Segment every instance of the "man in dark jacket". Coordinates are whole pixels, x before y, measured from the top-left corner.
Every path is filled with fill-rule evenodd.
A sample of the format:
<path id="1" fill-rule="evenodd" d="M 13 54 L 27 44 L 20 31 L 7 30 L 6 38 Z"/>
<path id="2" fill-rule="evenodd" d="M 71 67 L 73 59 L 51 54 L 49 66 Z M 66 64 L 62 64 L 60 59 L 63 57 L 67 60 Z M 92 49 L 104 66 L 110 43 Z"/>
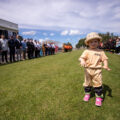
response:
<path id="1" fill-rule="evenodd" d="M 49 55 L 48 54 L 48 48 L 47 43 L 48 42 L 44 43 L 45 52 L 45 56 Z"/>
<path id="2" fill-rule="evenodd" d="M 17 60 L 18 61 L 22 60 L 21 53 L 22 55 L 22 44 L 20 40 L 19 39 L 19 35 L 17 35 L 16 38 L 15 42 L 16 46 L 16 48 Z"/>
<path id="3" fill-rule="evenodd" d="M 0 41 L 0 52 L 2 49 L 2 45 Z"/>
<path id="4" fill-rule="evenodd" d="M 10 41 L 9 39 L 8 44 L 10 52 L 10 62 L 14 62 L 13 61 L 15 62 L 15 47 L 16 45 L 15 40 L 13 36 L 11 36 Z"/>
<path id="5" fill-rule="evenodd" d="M 32 59 L 32 53 L 31 55 L 32 51 L 31 42 L 29 38 L 27 42 L 27 47 L 28 59 Z"/>
<path id="6" fill-rule="evenodd" d="M 31 40 L 31 50 L 32 48 L 31 53 L 32 58 L 36 57 L 35 56 L 34 54 L 35 52 L 35 46 L 32 39 Z"/>
<path id="7" fill-rule="evenodd" d="M 2 62 L 1 57 L 2 47 L 2 43 L 0 41 L 0 65 Z"/>

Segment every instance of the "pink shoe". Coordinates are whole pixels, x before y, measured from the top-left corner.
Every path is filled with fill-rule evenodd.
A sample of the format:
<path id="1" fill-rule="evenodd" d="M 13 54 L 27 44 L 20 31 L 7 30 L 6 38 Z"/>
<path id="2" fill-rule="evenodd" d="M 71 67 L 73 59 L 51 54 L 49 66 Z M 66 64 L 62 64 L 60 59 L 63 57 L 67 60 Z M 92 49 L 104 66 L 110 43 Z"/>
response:
<path id="1" fill-rule="evenodd" d="M 102 106 L 102 98 L 98 97 L 96 97 L 96 101 L 95 105 L 98 106 Z"/>
<path id="2" fill-rule="evenodd" d="M 90 94 L 85 94 L 84 99 L 83 100 L 87 102 L 88 102 L 90 98 Z"/>

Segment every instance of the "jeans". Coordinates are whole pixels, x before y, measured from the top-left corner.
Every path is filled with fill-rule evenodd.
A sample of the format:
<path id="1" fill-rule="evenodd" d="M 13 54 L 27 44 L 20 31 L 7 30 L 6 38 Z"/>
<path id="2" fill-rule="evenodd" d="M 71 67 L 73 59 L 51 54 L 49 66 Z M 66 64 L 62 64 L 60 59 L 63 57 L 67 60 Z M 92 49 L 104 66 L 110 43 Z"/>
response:
<path id="1" fill-rule="evenodd" d="M 22 50 L 20 49 L 16 49 L 17 59 L 18 61 L 22 59 L 21 58 Z"/>

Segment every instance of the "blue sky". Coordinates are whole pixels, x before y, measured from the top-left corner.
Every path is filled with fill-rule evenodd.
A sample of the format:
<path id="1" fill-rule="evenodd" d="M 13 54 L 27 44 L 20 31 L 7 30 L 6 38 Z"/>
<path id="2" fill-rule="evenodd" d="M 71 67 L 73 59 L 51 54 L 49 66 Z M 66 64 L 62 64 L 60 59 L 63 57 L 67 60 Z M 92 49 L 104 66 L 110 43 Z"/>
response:
<path id="1" fill-rule="evenodd" d="M 19 27 L 20 34 L 25 38 L 29 37 L 34 39 L 41 40 L 50 39 L 55 40 L 61 42 L 71 42 L 74 46 L 78 41 L 79 39 L 85 37 L 87 33 L 95 31 L 96 32 L 112 32 L 117 34 L 120 35 L 120 0 L 26 0 L 21 2 L 21 0 L 0 0 L 0 17 L 3 19 L 8 20 L 12 22 L 18 23 Z"/>
<path id="2" fill-rule="evenodd" d="M 46 30 L 34 29 L 36 30 L 32 29 L 20 29 L 20 33 L 23 37 L 24 35 L 24 38 L 31 38 L 36 39 L 41 41 L 48 40 L 53 40 L 58 41 L 62 43 L 64 43 L 69 42 L 73 44 L 73 46 L 75 46 L 76 42 L 77 44 L 80 39 L 81 38 L 85 37 L 86 33 L 82 33 L 81 31 L 81 33 L 77 30 L 66 30 L 62 31 L 54 30 Z"/>

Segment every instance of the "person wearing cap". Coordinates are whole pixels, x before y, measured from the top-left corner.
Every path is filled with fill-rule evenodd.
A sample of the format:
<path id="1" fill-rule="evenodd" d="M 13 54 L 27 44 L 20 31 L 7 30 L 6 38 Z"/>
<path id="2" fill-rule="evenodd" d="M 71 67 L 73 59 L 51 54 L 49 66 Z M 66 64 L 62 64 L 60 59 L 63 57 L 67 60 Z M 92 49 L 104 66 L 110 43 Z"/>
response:
<path id="1" fill-rule="evenodd" d="M 84 86 L 85 94 L 84 98 L 83 100 L 87 102 L 88 100 L 89 102 L 90 96 L 90 94 L 93 86 L 96 96 L 96 100 L 95 105 L 97 106 L 101 106 L 102 104 L 103 95 L 102 78 L 102 68 L 103 68 L 109 71 L 111 69 L 108 66 L 108 58 L 105 54 L 103 50 L 98 49 L 99 44 L 102 39 L 96 32 L 91 32 L 93 33 L 89 33 L 86 38 L 85 43 L 89 48 L 85 50 L 82 54 L 79 59 L 81 66 L 85 68 L 85 80 L 83 86 Z M 102 64 L 103 62 L 104 66 L 102 66 Z"/>

